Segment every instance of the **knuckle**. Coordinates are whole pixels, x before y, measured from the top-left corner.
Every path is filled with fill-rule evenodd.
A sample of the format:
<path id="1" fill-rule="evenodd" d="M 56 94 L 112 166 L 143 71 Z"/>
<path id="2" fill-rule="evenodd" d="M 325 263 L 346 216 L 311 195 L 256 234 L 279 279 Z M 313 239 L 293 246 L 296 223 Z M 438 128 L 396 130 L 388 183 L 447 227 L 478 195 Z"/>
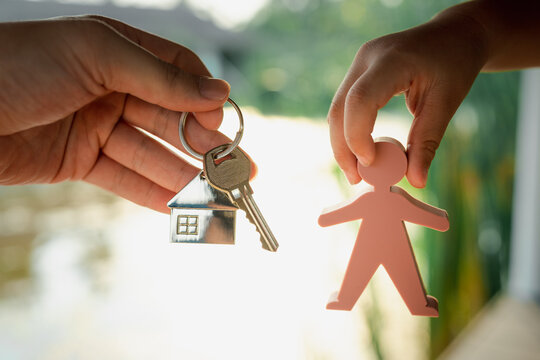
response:
<path id="1" fill-rule="evenodd" d="M 189 77 L 186 73 L 176 66 L 162 61 L 164 65 L 165 69 L 165 73 L 164 74 L 166 83 L 172 88 L 178 87 L 178 83 L 183 83 L 185 87 L 185 85 L 195 85 L 194 83 L 195 81 L 193 76 Z M 191 82 L 191 84 L 188 83 Z"/>
<path id="2" fill-rule="evenodd" d="M 131 167 L 134 171 L 139 172 L 143 172 L 144 168 L 147 163 L 147 156 L 150 150 L 149 150 L 151 143 L 151 139 L 144 135 L 141 139 L 133 155 L 131 162 Z"/>
<path id="3" fill-rule="evenodd" d="M 377 48 L 378 40 L 379 39 L 373 39 L 368 41 L 361 45 L 361 46 L 357 52 L 355 58 L 356 60 L 360 60 L 369 57 L 370 54 Z"/>
<path id="4" fill-rule="evenodd" d="M 180 69 L 173 65 L 167 64 L 166 63 L 165 70 L 165 75 L 167 83 L 172 84 L 173 84 L 179 79 L 180 75 Z"/>
<path id="5" fill-rule="evenodd" d="M 377 64 L 381 66 L 408 66 L 415 62 L 411 59 L 414 47 L 406 41 L 403 36 L 397 33 L 398 34 L 391 34 L 371 40 L 363 44 L 356 56 L 357 59 L 361 59 L 373 65 Z"/>
<path id="6" fill-rule="evenodd" d="M 344 112 L 344 103 L 341 99 L 337 100 L 338 99 L 333 99 L 331 103 L 327 117 L 327 120 L 330 125 L 332 122 L 337 120 L 343 118 Z"/>
<path id="7" fill-rule="evenodd" d="M 429 154 L 432 159 L 435 155 L 437 148 L 438 150 L 439 144 L 437 141 L 433 140 L 427 140 L 423 142 L 422 148 L 425 152 Z"/>
<path id="8" fill-rule="evenodd" d="M 355 102 L 353 103 L 365 102 L 370 96 L 370 90 L 367 86 L 362 83 L 355 83 L 350 89 L 346 97 L 346 103 L 348 103 Z"/>
<path id="9" fill-rule="evenodd" d="M 425 139 L 419 142 L 413 142 L 409 145 L 409 149 L 418 152 L 422 154 L 424 158 L 430 161 L 434 158 L 437 150 L 439 146 L 439 142 L 433 139 Z"/>
<path id="10" fill-rule="evenodd" d="M 389 48 L 389 42 L 385 41 L 386 37 L 381 37 L 370 40 L 366 42 L 361 46 L 357 52 L 356 57 L 357 60 L 366 60 L 371 59 L 375 56 L 379 56 L 380 54 L 385 52 L 385 50 Z"/>

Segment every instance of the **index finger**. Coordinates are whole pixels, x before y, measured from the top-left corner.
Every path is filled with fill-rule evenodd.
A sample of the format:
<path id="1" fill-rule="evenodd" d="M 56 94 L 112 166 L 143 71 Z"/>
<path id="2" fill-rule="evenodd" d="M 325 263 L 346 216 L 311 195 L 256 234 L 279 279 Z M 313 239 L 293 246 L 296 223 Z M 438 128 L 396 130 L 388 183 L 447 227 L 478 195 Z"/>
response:
<path id="1" fill-rule="evenodd" d="M 349 148 L 363 166 L 369 166 L 373 160 L 375 155 L 375 147 L 371 134 L 373 130 L 378 110 L 387 104 L 387 103 L 393 96 L 406 90 L 410 87 L 412 77 L 408 69 L 398 64 L 394 64 L 387 61 L 379 61 L 366 70 L 356 81 L 349 90 L 345 103 L 344 120 L 344 136 Z"/>
<path id="2" fill-rule="evenodd" d="M 126 104 L 123 115 L 123 119 L 132 125 L 148 132 L 154 135 L 180 150 L 186 154 L 189 154 L 182 145 L 179 137 L 179 126 L 181 114 L 177 112 L 164 109 L 156 105 L 148 103 L 135 97 L 129 96 L 126 101 Z M 195 120 L 194 122 L 190 113 L 186 125 L 185 134 L 190 145 L 199 153 L 204 154 L 209 150 L 220 145 L 231 143 L 231 139 L 222 133 L 216 130 L 210 130 L 203 127 Z M 251 178 L 255 177 L 257 172 L 257 166 L 248 154 L 251 161 L 252 167 L 252 171 Z"/>

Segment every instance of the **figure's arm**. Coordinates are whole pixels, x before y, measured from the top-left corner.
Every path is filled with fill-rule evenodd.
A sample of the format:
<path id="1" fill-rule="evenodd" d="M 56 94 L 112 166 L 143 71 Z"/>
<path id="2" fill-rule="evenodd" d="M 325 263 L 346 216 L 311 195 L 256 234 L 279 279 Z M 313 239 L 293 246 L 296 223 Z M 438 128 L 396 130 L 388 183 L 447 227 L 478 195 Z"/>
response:
<path id="1" fill-rule="evenodd" d="M 414 198 L 404 190 L 396 186 L 397 187 L 392 187 L 392 192 L 401 195 L 401 197 L 403 208 L 403 220 L 409 222 L 415 223 L 424 226 L 440 231 L 447 231 L 449 228 L 449 224 L 448 215 L 446 211 L 427 204 Z"/>
<path id="2" fill-rule="evenodd" d="M 323 210 L 322 214 L 318 217 L 318 222 L 320 226 L 325 227 L 342 223 L 363 218 L 362 194 L 360 196 L 353 199 L 349 201 L 338 204 L 327 208 Z"/>

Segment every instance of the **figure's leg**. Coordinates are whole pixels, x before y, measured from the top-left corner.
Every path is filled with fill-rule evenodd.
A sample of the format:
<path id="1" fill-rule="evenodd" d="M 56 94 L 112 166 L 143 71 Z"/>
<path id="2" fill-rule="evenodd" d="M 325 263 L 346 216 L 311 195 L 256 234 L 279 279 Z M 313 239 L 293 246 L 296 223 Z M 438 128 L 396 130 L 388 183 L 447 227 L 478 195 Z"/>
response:
<path id="1" fill-rule="evenodd" d="M 411 314 L 423 316 L 438 317 L 438 303 L 437 299 L 426 294 L 425 290 L 409 240 L 404 238 L 401 245 L 395 244 L 394 251 L 386 256 L 382 264 L 385 268 L 411 313 Z"/>
<path id="2" fill-rule="evenodd" d="M 339 293 L 335 292 L 331 295 L 326 308 L 336 310 L 351 310 L 362 293 L 380 264 L 380 258 L 377 252 L 371 251 L 372 247 L 366 244 L 361 244 L 361 241 L 357 240 L 352 253 Z"/>

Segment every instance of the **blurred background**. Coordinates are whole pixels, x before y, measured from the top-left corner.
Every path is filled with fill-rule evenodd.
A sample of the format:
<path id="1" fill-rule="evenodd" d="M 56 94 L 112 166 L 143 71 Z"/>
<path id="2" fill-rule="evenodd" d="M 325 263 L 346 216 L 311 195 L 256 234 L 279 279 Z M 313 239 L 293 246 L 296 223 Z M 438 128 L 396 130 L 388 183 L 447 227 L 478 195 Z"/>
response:
<path id="1" fill-rule="evenodd" d="M 0 187 L 0 359 L 430 359 L 439 357 L 479 312 L 506 287 L 509 270 L 513 185 L 520 74 L 516 73 L 481 74 L 450 125 L 432 167 L 426 189 L 419 190 L 400 184 L 416 197 L 448 211 L 452 227 L 445 234 L 408 225 L 409 232 L 428 293 L 440 299 L 440 318 L 430 320 L 411 316 L 385 272 L 380 269 L 351 313 L 324 310 L 329 293 L 339 288 L 358 229 L 358 222 L 322 229 L 315 224 L 322 208 L 350 198 L 359 189 L 349 186 L 332 158 L 325 118 L 330 102 L 359 47 L 370 39 L 418 25 L 457 1 L 387 0 L 121 0 L 41 1 L 1 0 L 0 21 L 36 19 L 79 14 L 99 14 L 112 17 L 180 43 L 196 51 L 214 75 L 227 80 L 232 86 L 231 96 L 245 112 L 246 128 L 242 145 L 259 164 L 259 176 L 252 184 L 257 202 L 282 247 L 274 255 L 261 250 L 256 232 L 240 212 L 237 218 L 237 245 L 229 246 L 168 244 L 169 217 L 136 206 L 84 183 Z M 380 114 L 374 135 L 393 136 L 405 143 L 411 120 L 402 97 L 394 97 Z M 233 134 L 236 122 L 233 113 L 223 126 Z"/>

